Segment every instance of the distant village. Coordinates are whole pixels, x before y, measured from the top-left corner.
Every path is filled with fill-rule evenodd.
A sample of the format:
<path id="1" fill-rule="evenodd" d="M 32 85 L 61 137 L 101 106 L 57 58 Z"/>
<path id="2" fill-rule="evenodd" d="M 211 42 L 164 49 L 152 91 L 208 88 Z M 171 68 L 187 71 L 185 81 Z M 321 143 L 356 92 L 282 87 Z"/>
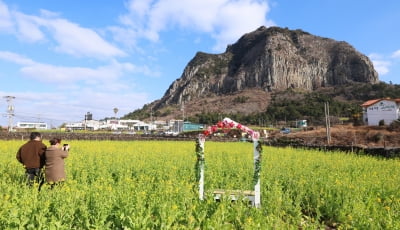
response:
<path id="1" fill-rule="evenodd" d="M 140 120 L 124 119 L 120 119 L 114 118 L 102 120 L 96 120 L 92 119 L 92 114 L 88 112 L 82 121 L 75 122 L 65 123 L 61 129 L 67 132 L 72 132 L 80 130 L 95 131 L 112 131 L 116 133 L 124 132 L 131 134 L 139 133 L 146 134 L 157 132 L 159 134 L 176 135 L 182 132 L 188 131 L 201 130 L 204 128 L 204 124 L 197 124 L 186 121 L 181 120 L 177 120 L 161 121 L 159 120 L 148 123 Z M 33 129 L 44 130 L 49 129 L 48 123 L 42 122 L 29 122 L 19 121 L 14 128 L 15 130 L 28 129 Z"/>
<path id="2" fill-rule="evenodd" d="M 102 120 L 92 120 L 92 114 L 88 112 L 82 121 L 67 123 L 62 127 L 63 131 L 72 132 L 79 130 L 98 131 L 112 131 L 117 133 L 122 132 L 131 133 L 129 134 L 142 133 L 147 134 L 154 133 L 172 135 L 177 135 L 182 132 L 198 130 L 201 130 L 205 128 L 205 124 L 198 124 L 182 120 L 167 120 L 169 121 L 158 120 L 147 123 L 141 120 L 121 119 L 114 118 Z M 381 98 L 367 101 L 362 104 L 362 120 L 364 124 L 370 126 L 387 125 L 400 118 L 400 99 Z M 33 129 L 44 130 L 49 129 L 48 123 L 42 122 L 29 122 L 19 121 L 14 128 L 15 130 L 28 129 Z M 308 126 L 306 120 L 300 120 L 302 127 Z"/>

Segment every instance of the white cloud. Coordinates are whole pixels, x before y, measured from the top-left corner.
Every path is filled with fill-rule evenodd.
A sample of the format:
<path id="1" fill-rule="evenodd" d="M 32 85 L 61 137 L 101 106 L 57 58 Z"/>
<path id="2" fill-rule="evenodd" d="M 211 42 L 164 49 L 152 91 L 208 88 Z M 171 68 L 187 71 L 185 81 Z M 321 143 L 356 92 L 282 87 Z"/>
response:
<path id="1" fill-rule="evenodd" d="M 4 51 L 0 51 L 0 59 L 2 59 L 11 62 L 21 65 L 32 65 L 36 63 L 34 61 L 30 59 L 15 53 Z"/>
<path id="2" fill-rule="evenodd" d="M 36 42 L 46 42 L 53 41 L 57 44 L 54 49 L 59 52 L 78 57 L 88 57 L 98 59 L 108 59 L 116 57 L 126 56 L 126 53 L 115 45 L 102 38 L 97 32 L 92 29 L 86 28 L 62 18 L 56 13 L 42 9 L 39 16 L 26 14 L 16 11 L 10 11 L 6 5 L 0 1 L 0 30 L 7 31 L 14 34 L 22 41 L 31 43 Z"/>
<path id="3" fill-rule="evenodd" d="M 158 76 L 160 73 L 152 71 L 148 66 L 136 66 L 130 63 L 121 63 L 115 60 L 112 61 L 107 65 L 90 68 L 86 67 L 74 67 L 58 66 L 36 62 L 30 59 L 18 54 L 10 52 L 0 51 L 0 59 L 17 64 L 21 66 L 20 71 L 24 76 L 39 80 L 42 82 L 59 83 L 68 83 L 72 84 L 81 81 L 91 84 L 97 84 L 100 82 L 107 82 L 114 81 L 128 73 L 140 73 L 147 76 Z"/>
<path id="4" fill-rule="evenodd" d="M 113 35 L 113 39 L 117 42 L 121 43 L 127 47 L 132 48 L 138 48 L 137 45 L 137 39 L 141 36 L 139 36 L 138 32 L 131 29 L 114 26 L 109 26 L 108 29 Z"/>
<path id="5" fill-rule="evenodd" d="M 227 44 L 231 44 L 240 38 L 244 34 L 252 31 L 263 25 L 268 27 L 275 24 L 271 21 L 266 21 L 266 15 L 269 10 L 267 3 L 260 3 L 253 1 L 234 1 L 229 3 L 221 9 L 219 13 L 216 21 L 217 25 L 216 28 L 218 28 L 213 35 L 216 39 L 216 45 L 214 46 L 214 50 L 221 50 L 225 48 Z"/>
<path id="6" fill-rule="evenodd" d="M 23 14 L 18 12 L 14 12 L 14 13 L 16 24 L 17 37 L 19 37 L 21 41 L 30 42 L 36 42 L 41 41 L 45 39 L 45 35 L 43 33 L 40 29 L 39 25 L 34 21 L 36 21 L 36 17 Z"/>
<path id="7" fill-rule="evenodd" d="M 400 58 L 400 50 L 395 51 L 392 55 L 392 58 Z"/>
<path id="8" fill-rule="evenodd" d="M 373 62 L 375 69 L 378 73 L 380 75 L 385 75 L 385 74 L 389 73 L 389 68 L 391 64 L 390 62 L 377 60 L 373 60 Z"/>
<path id="9" fill-rule="evenodd" d="M 107 41 L 102 38 L 93 30 L 81 27 L 79 25 L 75 24 L 63 19 L 56 19 L 52 20 L 50 19 L 48 20 L 42 20 L 43 25 L 47 26 L 54 39 L 58 42 L 58 46 L 56 48 L 57 51 L 75 56 L 80 56 L 98 58 L 100 59 L 113 57 L 118 56 L 126 56 L 125 52 L 121 50 Z"/>
<path id="10" fill-rule="evenodd" d="M 6 31 L 11 32 L 13 29 L 14 24 L 13 23 L 11 19 L 11 16 L 8 8 L 6 4 L 5 4 L 0 0 L 0 31 Z"/>
<path id="11" fill-rule="evenodd" d="M 266 16 L 269 11 L 269 7 L 267 1 L 251 0 L 194 0 L 190 1 L 172 0 L 149 0 L 145 1 L 139 0 L 131 0 L 127 6 L 129 13 L 125 15 L 120 16 L 120 22 L 129 28 L 136 37 L 143 37 L 153 41 L 158 41 L 160 32 L 175 27 L 191 30 L 197 32 L 210 33 L 216 41 L 215 49 L 221 51 L 227 45 L 236 41 L 243 34 L 254 30 L 263 25 L 268 27 L 275 23 L 266 19 Z"/>
<path id="12" fill-rule="evenodd" d="M 103 71 L 108 69 L 102 68 L 94 69 L 90 68 L 78 67 L 73 67 L 55 66 L 46 64 L 42 64 L 38 63 L 38 64 L 27 66 L 22 67 L 20 71 L 25 75 L 39 80 L 43 82 L 69 82 L 73 83 L 79 80 L 87 80 L 85 81 L 95 80 L 97 81 L 102 79 L 111 78 L 111 79 L 116 78 L 116 73 L 111 71 Z"/>
<path id="13" fill-rule="evenodd" d="M 369 57 L 373 63 L 375 69 L 378 73 L 380 75 L 384 75 L 390 72 L 389 67 L 391 66 L 391 62 L 387 60 L 381 55 L 373 53 L 374 54 L 370 54 Z"/>
<path id="14" fill-rule="evenodd" d="M 142 0 L 140 1 L 130 1 L 126 3 L 126 7 L 132 14 L 128 15 L 124 15 L 120 16 L 120 19 L 124 24 L 129 25 L 133 27 L 139 27 L 139 26 L 145 19 L 147 14 L 149 13 L 151 6 L 153 0 Z M 135 20 L 132 20 L 134 16 Z"/>
<path id="15" fill-rule="evenodd" d="M 148 95 L 144 93 L 128 93 L 116 94 L 112 92 L 108 91 L 101 91 L 94 89 L 85 88 L 85 89 L 71 93 L 71 97 L 75 99 L 79 105 L 87 105 L 87 108 L 95 111 L 102 114 L 102 117 L 104 117 L 112 114 L 112 109 L 116 107 L 120 110 L 119 115 L 123 115 L 136 109 L 143 106 L 143 104 L 148 103 Z"/>
<path id="16" fill-rule="evenodd" d="M 60 17 L 60 14 L 55 12 L 49 11 L 44 9 L 40 9 L 40 12 L 41 16 L 48 18 L 52 17 L 55 18 Z"/>

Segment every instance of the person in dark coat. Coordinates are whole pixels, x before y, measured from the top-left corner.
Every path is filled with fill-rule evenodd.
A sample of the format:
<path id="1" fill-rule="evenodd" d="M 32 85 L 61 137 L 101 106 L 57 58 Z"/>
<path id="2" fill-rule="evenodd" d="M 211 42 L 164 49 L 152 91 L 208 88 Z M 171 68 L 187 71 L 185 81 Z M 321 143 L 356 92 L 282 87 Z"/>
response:
<path id="1" fill-rule="evenodd" d="M 68 157 L 68 154 L 69 146 L 66 146 L 62 147 L 61 144 L 61 139 L 59 138 L 54 138 L 50 140 L 50 142 L 51 146 L 46 150 L 45 155 L 45 177 L 47 182 L 52 185 L 57 184 L 58 184 L 63 181 L 65 181 L 66 177 L 64 162 L 64 159 Z"/>
<path id="2" fill-rule="evenodd" d="M 42 177 L 41 170 L 43 167 L 45 162 L 45 158 L 44 154 L 46 150 L 46 146 L 42 142 L 42 135 L 38 132 L 32 132 L 30 135 L 30 140 L 26 143 L 20 147 L 16 155 L 17 160 L 24 165 L 27 178 L 27 184 L 32 186 L 35 181 L 40 184 L 43 178 Z"/>

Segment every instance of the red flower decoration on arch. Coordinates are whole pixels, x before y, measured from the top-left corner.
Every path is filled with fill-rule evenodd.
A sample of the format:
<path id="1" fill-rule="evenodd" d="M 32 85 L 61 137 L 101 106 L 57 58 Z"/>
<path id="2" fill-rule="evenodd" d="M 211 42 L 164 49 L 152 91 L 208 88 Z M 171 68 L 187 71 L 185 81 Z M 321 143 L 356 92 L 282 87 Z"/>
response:
<path id="1" fill-rule="evenodd" d="M 207 128 L 203 133 L 206 136 L 208 136 L 218 131 L 219 128 L 226 132 L 233 128 L 235 128 L 239 129 L 244 132 L 245 132 L 250 135 L 253 139 L 259 139 L 260 136 L 259 133 L 241 124 L 234 121 L 229 118 L 224 118 L 223 121 L 219 121 L 217 124 Z"/>

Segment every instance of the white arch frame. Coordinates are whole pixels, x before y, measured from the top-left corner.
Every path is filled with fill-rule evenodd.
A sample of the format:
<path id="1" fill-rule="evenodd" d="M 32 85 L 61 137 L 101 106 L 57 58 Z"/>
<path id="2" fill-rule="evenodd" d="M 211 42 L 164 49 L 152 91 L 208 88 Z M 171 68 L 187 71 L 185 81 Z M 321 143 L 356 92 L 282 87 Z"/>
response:
<path id="1" fill-rule="evenodd" d="M 253 142 L 254 164 L 253 185 L 254 183 L 254 195 L 247 196 L 255 207 L 260 207 L 261 205 L 260 177 L 261 165 L 261 160 L 262 148 L 260 140 L 259 142 L 260 135 L 259 133 L 230 119 L 229 118 L 225 118 L 216 125 L 209 127 L 204 133 L 199 135 L 198 139 L 196 141 L 196 154 L 197 158 L 196 167 L 196 175 L 199 185 L 199 199 L 202 200 L 204 199 L 204 167 L 205 165 L 204 148 L 206 136 L 210 135 L 218 130 L 218 128 L 236 128 L 241 130 L 245 132 L 251 136 Z"/>

